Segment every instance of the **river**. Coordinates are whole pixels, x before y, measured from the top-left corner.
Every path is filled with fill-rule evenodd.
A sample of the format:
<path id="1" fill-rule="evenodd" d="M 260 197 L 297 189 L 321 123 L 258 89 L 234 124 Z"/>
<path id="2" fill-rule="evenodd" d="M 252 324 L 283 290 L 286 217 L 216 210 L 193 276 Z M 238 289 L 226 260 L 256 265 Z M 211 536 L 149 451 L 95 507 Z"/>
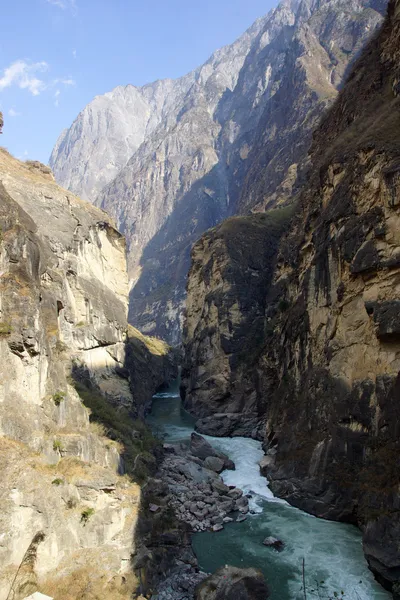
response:
<path id="1" fill-rule="evenodd" d="M 304 557 L 307 600 L 321 600 L 339 598 L 347 600 L 388 600 L 392 596 L 377 583 L 369 570 L 362 551 L 361 532 L 352 525 L 322 520 L 309 515 L 274 497 L 265 478 L 260 475 L 258 463 L 263 454 L 260 442 L 246 438 L 217 438 L 205 436 L 214 447 L 228 455 L 236 463 L 236 471 L 224 471 L 221 476 L 227 485 L 235 485 L 251 495 L 250 508 L 253 513 L 243 522 L 226 525 L 223 531 L 216 533 L 209 532 L 193 534 L 193 547 L 202 570 L 210 572 L 226 564 L 242 567 L 256 567 L 264 573 L 271 591 L 271 600 L 304 600 L 302 567 Z M 147 420 L 154 432 L 168 442 L 188 440 L 194 428 L 194 420 L 181 406 L 176 382 L 165 392 L 154 396 L 152 411 Z M 268 535 L 284 540 L 285 546 L 282 553 L 263 546 L 262 542 Z"/>

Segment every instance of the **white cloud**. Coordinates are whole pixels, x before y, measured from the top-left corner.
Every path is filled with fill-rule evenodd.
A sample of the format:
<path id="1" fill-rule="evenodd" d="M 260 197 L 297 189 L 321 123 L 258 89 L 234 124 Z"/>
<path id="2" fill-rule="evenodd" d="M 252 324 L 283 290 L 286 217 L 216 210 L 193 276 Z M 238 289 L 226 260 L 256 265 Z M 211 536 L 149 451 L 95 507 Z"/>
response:
<path id="1" fill-rule="evenodd" d="M 76 49 L 73 49 L 72 52 L 73 58 L 76 59 L 77 57 L 77 53 Z"/>
<path id="2" fill-rule="evenodd" d="M 8 67 L 4 69 L 3 75 L 0 79 L 0 92 L 12 86 L 16 86 L 22 89 L 28 89 L 32 95 L 37 96 L 45 90 L 50 90 L 59 85 L 68 86 L 73 86 L 77 84 L 72 77 L 58 78 L 46 81 L 38 77 L 39 73 L 43 73 L 48 70 L 49 66 L 46 62 L 30 63 L 23 60 L 17 60 Z"/>
<path id="3" fill-rule="evenodd" d="M 59 97 L 61 93 L 62 92 L 58 89 L 57 89 L 54 95 L 55 100 L 54 104 L 57 108 L 59 104 Z"/>
<path id="4" fill-rule="evenodd" d="M 70 9 L 75 15 L 77 7 L 76 4 L 76 0 L 47 0 L 48 3 L 59 8 L 63 10 Z"/>
<path id="5" fill-rule="evenodd" d="M 10 108 L 8 112 L 8 115 L 11 117 L 16 117 L 21 115 L 21 113 L 16 111 L 15 109 L 11 108 Z"/>
<path id="6" fill-rule="evenodd" d="M 36 75 L 47 70 L 49 65 L 45 62 L 34 63 L 30 64 L 22 60 L 18 60 L 5 69 L 3 75 L 0 79 L 0 91 L 15 84 L 22 89 L 28 89 L 33 95 L 37 96 L 46 88 L 46 84 L 40 79 Z"/>
<path id="7" fill-rule="evenodd" d="M 76 85 L 76 83 L 74 79 L 70 78 L 65 78 L 67 79 L 63 79 L 59 80 L 62 84 L 70 86 L 72 86 Z"/>

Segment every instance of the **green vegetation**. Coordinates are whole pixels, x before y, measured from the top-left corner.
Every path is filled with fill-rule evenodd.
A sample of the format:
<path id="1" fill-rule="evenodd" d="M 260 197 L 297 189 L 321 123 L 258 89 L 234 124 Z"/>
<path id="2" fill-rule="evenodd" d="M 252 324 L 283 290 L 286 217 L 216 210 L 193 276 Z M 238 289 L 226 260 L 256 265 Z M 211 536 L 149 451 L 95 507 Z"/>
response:
<path id="1" fill-rule="evenodd" d="M 53 394 L 52 398 L 56 406 L 59 406 L 64 399 L 65 401 L 66 394 L 67 393 L 62 391 L 58 391 L 54 394 Z"/>
<path id="2" fill-rule="evenodd" d="M 12 332 L 12 327 L 10 323 L 6 321 L 4 322 L 0 322 L 0 337 L 3 336 L 10 335 Z"/>
<path id="3" fill-rule="evenodd" d="M 290 305 L 290 303 L 285 299 L 281 299 L 278 304 L 278 308 L 280 312 L 284 312 L 289 309 Z"/>
<path id="4" fill-rule="evenodd" d="M 84 523 L 84 526 L 88 521 L 89 519 L 95 512 L 94 508 L 88 507 L 82 511 L 80 520 Z"/>
<path id="5" fill-rule="evenodd" d="M 52 484 L 58 486 L 64 484 L 64 480 L 60 478 L 57 478 L 52 481 Z"/>
<path id="6" fill-rule="evenodd" d="M 62 440 L 56 439 L 53 442 L 53 449 L 56 453 L 57 451 L 61 454 L 63 452 L 64 448 L 61 441 Z"/>
<path id="7" fill-rule="evenodd" d="M 142 483 L 148 478 L 155 467 L 154 453 L 160 446 L 161 442 L 154 437 L 146 424 L 139 420 L 133 419 L 127 410 L 122 407 L 118 408 L 113 407 L 97 389 L 90 388 L 79 382 L 74 381 L 75 388 L 86 407 L 91 410 L 90 421 L 100 423 L 104 428 L 105 435 L 109 438 L 122 444 L 125 472 L 137 482 Z"/>
<path id="8" fill-rule="evenodd" d="M 75 326 L 80 328 L 86 326 L 86 322 L 82 321 L 80 321 L 76 324 L 77 325 Z"/>

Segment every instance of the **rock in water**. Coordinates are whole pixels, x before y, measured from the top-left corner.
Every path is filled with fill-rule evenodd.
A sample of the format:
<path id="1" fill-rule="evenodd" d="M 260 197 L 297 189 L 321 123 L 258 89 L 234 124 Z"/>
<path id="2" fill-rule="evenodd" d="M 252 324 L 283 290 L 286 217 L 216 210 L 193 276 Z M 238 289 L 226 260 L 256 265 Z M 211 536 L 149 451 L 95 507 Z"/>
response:
<path id="1" fill-rule="evenodd" d="M 264 545 L 268 547 L 271 547 L 279 551 L 282 551 L 284 547 L 284 543 L 283 541 L 278 539 L 271 536 L 264 539 L 263 544 Z"/>
<path id="2" fill-rule="evenodd" d="M 235 468 L 234 462 L 226 455 L 221 452 L 217 451 L 205 438 L 200 435 L 196 433 L 191 433 L 190 450 L 192 455 L 206 461 L 210 457 L 215 457 L 221 460 L 223 468 L 219 471 L 211 466 L 206 467 L 219 473 L 224 469 L 234 470 Z M 215 465 L 218 463 L 212 463 Z"/>
<path id="3" fill-rule="evenodd" d="M 266 600 L 269 596 L 269 591 L 263 575 L 260 571 L 252 568 L 246 569 L 240 569 L 235 567 L 227 566 L 217 571 L 197 587 L 195 591 L 195 600 Z"/>
<path id="4" fill-rule="evenodd" d="M 214 457 L 210 456 L 205 459 L 204 464 L 206 468 L 216 472 L 217 473 L 221 473 L 224 469 L 224 461 L 217 457 Z"/>

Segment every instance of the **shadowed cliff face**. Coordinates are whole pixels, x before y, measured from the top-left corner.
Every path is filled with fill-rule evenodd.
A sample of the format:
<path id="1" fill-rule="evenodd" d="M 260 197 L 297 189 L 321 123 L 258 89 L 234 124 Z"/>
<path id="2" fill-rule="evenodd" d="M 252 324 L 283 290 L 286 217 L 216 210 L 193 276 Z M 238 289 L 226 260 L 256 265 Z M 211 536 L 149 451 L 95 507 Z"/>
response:
<path id="1" fill-rule="evenodd" d="M 19 600 L 38 590 L 67 600 L 111 597 L 120 600 L 129 599 L 138 584 L 131 568 L 131 555 L 138 547 L 137 530 L 141 498 L 139 468 L 151 470 L 156 458 L 150 455 L 154 442 L 133 418 L 143 413 L 152 395 L 172 372 L 167 346 L 143 338 L 131 331 L 127 340 L 127 297 L 128 287 L 124 240 L 105 213 L 57 186 L 49 168 L 35 162 L 20 163 L 0 148 L 0 479 L 0 521 L 2 536 L 0 552 L 0 598 Z M 89 386 L 80 397 L 71 374 L 84 373 Z M 121 476 L 129 468 L 130 478 Z"/>
<path id="2" fill-rule="evenodd" d="M 192 251 L 192 266 L 189 274 L 188 285 L 187 317 L 184 332 L 185 358 L 182 373 L 182 386 L 185 391 L 185 407 L 205 419 L 208 433 L 223 436 L 243 433 L 248 435 L 257 430 L 258 420 L 258 401 L 251 374 L 249 378 L 248 368 L 254 361 L 264 339 L 264 325 L 267 293 L 272 281 L 276 254 L 279 241 L 289 223 L 293 208 L 287 208 L 247 217 L 232 217 L 207 233 L 195 245 Z M 229 417 L 221 413 L 230 413 Z"/>
<path id="3" fill-rule="evenodd" d="M 68 131 L 63 133 L 53 152 L 50 163 L 59 182 L 90 199 L 113 216 L 128 242 L 128 267 L 132 286 L 129 319 L 144 332 L 158 335 L 175 344 L 180 341 L 185 299 L 185 282 L 190 262 L 190 247 L 202 233 L 227 217 L 284 203 L 305 175 L 306 155 L 312 132 L 323 112 L 334 100 L 347 67 L 382 20 L 387 0 L 283 0 L 278 7 L 259 20 L 233 44 L 218 51 L 202 66 L 180 79 L 162 81 L 139 88 L 128 86 L 97 98 L 81 113 Z"/>
<path id="4" fill-rule="evenodd" d="M 400 332 L 400 218 L 399 207 L 400 139 L 399 58 L 400 38 L 399 1 L 389 4 L 389 14 L 381 31 L 368 46 L 353 68 L 343 91 L 315 134 L 310 157 L 311 167 L 308 182 L 300 194 L 299 208 L 289 232 L 280 243 L 273 280 L 266 294 L 262 338 L 253 361 L 246 367 L 243 359 L 230 376 L 231 381 L 245 376 L 250 381 L 248 403 L 244 402 L 241 411 L 253 411 L 255 405 L 264 429 L 266 456 L 262 468 L 272 481 L 272 489 L 298 506 L 323 517 L 350 521 L 363 526 L 365 553 L 374 572 L 388 586 L 400 579 L 399 522 Z M 202 298 L 197 300 L 198 310 L 188 310 L 188 365 L 193 358 L 192 351 L 202 345 L 202 333 L 207 332 L 208 298 L 223 284 L 214 277 Z M 201 417 L 208 399 L 205 393 L 197 408 L 196 392 L 215 370 L 206 365 L 201 374 L 191 369 L 188 404 Z M 218 412 L 231 412 L 230 392 L 235 388 L 229 383 Z M 211 352 L 229 362 L 233 357 L 219 344 Z M 239 282 L 249 263 L 244 259 L 235 280 Z M 208 248 L 217 265 L 218 248 Z M 206 431 L 211 424 L 207 420 L 199 424 Z M 210 412 L 217 411 L 211 394 Z M 216 318 L 215 328 L 223 327 L 223 322 Z M 194 305 L 193 295 L 188 302 L 188 308 Z M 226 363 L 220 360 L 221 371 Z"/>

